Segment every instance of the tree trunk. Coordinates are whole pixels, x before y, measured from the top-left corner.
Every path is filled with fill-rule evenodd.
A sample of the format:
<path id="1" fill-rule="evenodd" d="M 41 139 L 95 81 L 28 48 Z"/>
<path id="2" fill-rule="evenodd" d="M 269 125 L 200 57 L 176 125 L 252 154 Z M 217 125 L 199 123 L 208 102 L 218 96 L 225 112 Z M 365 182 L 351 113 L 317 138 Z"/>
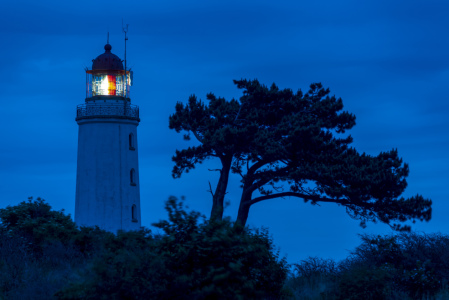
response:
<path id="1" fill-rule="evenodd" d="M 238 212 L 237 218 L 234 225 L 238 226 L 245 227 L 248 218 L 249 210 L 251 205 L 252 191 L 250 191 L 244 187 L 242 194 L 242 195 Z"/>
<path id="2" fill-rule="evenodd" d="M 214 194 L 213 195 L 213 202 L 210 219 L 213 220 L 222 220 L 224 208 L 224 197 L 226 193 L 229 176 L 232 160 L 232 155 L 221 157 L 220 158 L 222 164 L 222 168 L 220 172 L 220 177 Z"/>

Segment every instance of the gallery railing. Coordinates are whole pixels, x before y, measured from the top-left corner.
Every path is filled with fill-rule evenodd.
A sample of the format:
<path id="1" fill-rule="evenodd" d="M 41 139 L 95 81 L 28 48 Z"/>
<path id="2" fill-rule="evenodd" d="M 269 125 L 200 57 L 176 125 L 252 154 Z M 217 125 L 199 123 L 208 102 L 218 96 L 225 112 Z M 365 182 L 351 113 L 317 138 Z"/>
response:
<path id="1" fill-rule="evenodd" d="M 139 108 L 137 105 L 125 104 L 116 105 L 114 104 L 79 104 L 77 108 L 76 120 L 84 119 L 97 118 L 115 118 L 128 119 L 140 121 L 139 114 Z"/>

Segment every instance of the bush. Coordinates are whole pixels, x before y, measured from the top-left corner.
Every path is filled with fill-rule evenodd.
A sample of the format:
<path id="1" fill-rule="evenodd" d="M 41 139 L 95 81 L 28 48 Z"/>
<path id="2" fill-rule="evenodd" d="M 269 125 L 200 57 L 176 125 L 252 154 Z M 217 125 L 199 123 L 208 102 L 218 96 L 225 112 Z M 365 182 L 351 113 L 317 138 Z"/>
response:
<path id="1" fill-rule="evenodd" d="M 449 237 L 441 234 L 402 233 L 397 235 L 376 236 L 372 235 L 361 235 L 362 242 L 351 254 L 348 258 L 336 264 L 334 261 L 311 257 L 294 265 L 294 272 L 286 282 L 286 286 L 291 289 L 297 299 L 421 299 L 446 299 L 449 293 L 447 286 L 449 279 Z"/>
<path id="2" fill-rule="evenodd" d="M 361 281 L 364 273 L 367 281 L 371 276 L 375 280 L 383 278 L 391 283 L 387 287 L 406 292 L 410 298 L 421 298 L 425 296 L 432 296 L 449 281 L 449 250 L 449 238 L 440 234 L 429 234 L 403 233 L 398 235 L 378 236 L 362 235 L 362 244 L 356 248 L 349 259 L 342 263 L 344 274 L 353 274 L 348 277 L 356 277 Z M 350 282 L 354 282 L 355 279 L 351 281 L 347 276 L 344 278 Z M 348 288 L 347 283 L 342 283 L 343 287 Z"/>
<path id="3" fill-rule="evenodd" d="M 95 258 L 91 267 L 85 270 L 78 280 L 56 294 L 56 297 L 60 299 L 163 299 L 162 294 L 168 284 L 163 279 L 167 277 L 167 271 L 163 262 L 154 250 L 154 240 L 148 231 L 142 230 L 143 231 L 125 232 L 121 232 L 105 241 L 104 251 Z"/>
<path id="4" fill-rule="evenodd" d="M 38 197 L 35 201 L 31 196 L 28 201 L 24 201 L 15 206 L 9 206 L 0 210 L 0 219 L 3 225 L 9 233 L 24 238 L 28 240 L 29 245 L 33 247 L 35 251 L 41 250 L 45 243 L 52 243 L 56 241 L 60 242 L 66 245 L 71 242 L 72 237 L 77 233 L 77 227 L 69 215 L 65 215 L 63 210 L 59 211 L 52 210 L 51 206 L 42 199 Z"/>
<path id="5" fill-rule="evenodd" d="M 94 227 L 80 227 L 78 231 L 73 235 L 71 241 L 74 247 L 83 255 L 87 258 L 92 258 L 101 253 L 105 250 L 106 245 L 107 241 L 113 240 L 114 234 L 112 233 L 101 229 L 97 226 Z"/>
<path id="6" fill-rule="evenodd" d="M 24 280 L 24 276 L 27 264 L 30 260 L 29 256 L 26 250 L 26 243 L 24 243 L 23 239 L 9 235 L 5 227 L 1 226 L 0 227 L 0 294 L 6 294 L 10 291 L 15 289 L 21 285 Z"/>
<path id="7" fill-rule="evenodd" d="M 310 257 L 297 264 L 293 264 L 294 271 L 288 279 L 285 285 L 289 288 L 296 299 L 333 299 L 336 292 L 336 280 L 339 273 L 338 265 L 333 259 L 323 259 L 316 257 Z"/>
<path id="8" fill-rule="evenodd" d="M 228 295 L 229 299 L 263 297 L 261 296 L 279 297 L 287 272 L 287 265 L 285 259 L 279 259 L 279 253 L 275 251 L 273 243 L 266 230 L 254 230 L 234 228 L 229 220 L 219 221 L 203 221 L 200 225 L 198 221 L 200 215 L 194 212 L 186 213 L 183 208 L 182 204 L 172 198 L 166 203 L 166 208 L 169 213 L 169 221 L 160 222 L 154 225 L 166 232 L 161 241 L 162 255 L 170 254 L 169 269 L 178 271 L 178 278 L 188 278 L 187 282 L 182 283 L 192 294 L 196 298 L 214 298 Z"/>
<path id="9" fill-rule="evenodd" d="M 388 264 L 387 264 L 382 267 L 374 267 L 363 264 L 356 264 L 350 269 L 342 273 L 338 281 L 339 285 L 338 299 L 356 300 L 360 299 L 373 300 L 377 300 L 388 299 L 389 296 L 394 289 L 394 287 L 391 282 L 392 277 L 391 270 Z"/>
<path id="10" fill-rule="evenodd" d="M 229 220 L 217 222 L 206 221 L 197 212 L 185 212 L 182 202 L 173 197 L 165 204 L 170 219 L 154 224 L 165 233 L 153 236 L 150 231 L 122 232 L 106 241 L 102 255 L 95 259 L 92 268 L 86 272 L 82 279 L 57 293 L 57 297 L 61 299 L 229 299 L 249 299 L 262 298 L 278 299 L 282 297 L 282 289 L 287 273 L 287 265 L 284 259 L 280 259 L 266 230 L 235 229 Z"/>
<path id="11" fill-rule="evenodd" d="M 0 295 L 6 299 L 51 299 L 54 293 L 61 289 L 67 281 L 75 278 L 76 270 L 85 266 L 85 255 L 75 241 L 78 237 L 82 238 L 83 232 L 78 230 L 71 218 L 62 211 L 54 211 L 42 198 L 30 199 L 15 206 L 9 206 L 0 210 Z"/>

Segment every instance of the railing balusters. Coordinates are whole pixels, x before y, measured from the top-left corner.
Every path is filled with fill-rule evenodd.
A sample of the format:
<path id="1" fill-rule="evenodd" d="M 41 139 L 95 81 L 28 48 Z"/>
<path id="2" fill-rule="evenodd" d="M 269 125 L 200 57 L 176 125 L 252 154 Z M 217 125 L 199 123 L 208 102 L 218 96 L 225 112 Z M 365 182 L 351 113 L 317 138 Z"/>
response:
<path id="1" fill-rule="evenodd" d="M 82 119 L 95 118 L 122 118 L 140 121 L 139 114 L 139 107 L 136 105 L 127 104 L 125 105 L 103 104 L 97 105 L 93 104 L 79 104 L 77 108 L 76 120 Z"/>

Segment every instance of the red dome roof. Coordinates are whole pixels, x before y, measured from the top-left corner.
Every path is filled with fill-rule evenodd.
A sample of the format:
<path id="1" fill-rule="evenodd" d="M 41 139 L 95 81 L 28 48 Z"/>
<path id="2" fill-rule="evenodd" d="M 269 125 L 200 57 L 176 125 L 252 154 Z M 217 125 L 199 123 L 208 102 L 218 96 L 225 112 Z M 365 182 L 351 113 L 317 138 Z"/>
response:
<path id="1" fill-rule="evenodd" d="M 105 53 L 102 54 L 93 60 L 92 69 L 93 70 L 124 70 L 123 64 L 121 59 L 116 55 L 111 53 L 112 46 L 109 44 L 104 45 Z"/>

